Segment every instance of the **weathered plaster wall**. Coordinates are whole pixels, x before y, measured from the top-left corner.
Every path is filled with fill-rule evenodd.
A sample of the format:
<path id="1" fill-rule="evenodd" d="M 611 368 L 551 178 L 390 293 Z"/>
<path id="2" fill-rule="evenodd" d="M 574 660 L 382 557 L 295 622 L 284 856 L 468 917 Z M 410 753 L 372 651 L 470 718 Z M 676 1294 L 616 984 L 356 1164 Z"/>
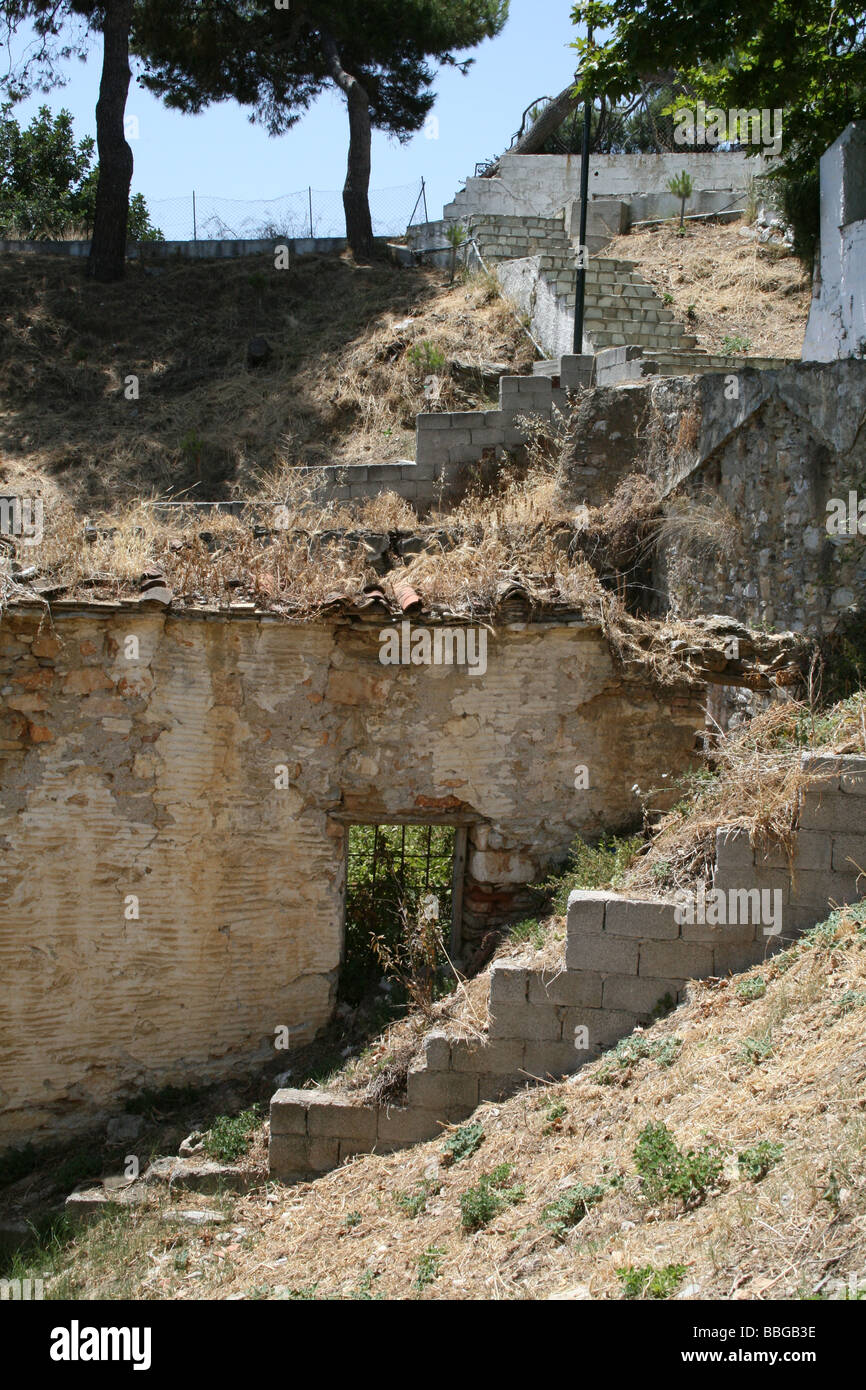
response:
<path id="1" fill-rule="evenodd" d="M 53 631 L 40 612 L 7 611 L 0 626 L 0 935 L 0 1143 L 46 1138 L 93 1121 L 120 1096 L 140 1088 L 208 1079 L 272 1054 L 275 1027 L 289 1026 L 295 1043 L 310 1038 L 329 1018 L 341 953 L 345 820 L 465 818 L 471 821 L 463 920 L 470 938 L 524 910 L 527 889 L 579 831 L 620 824 L 634 817 L 633 784 L 648 785 L 687 762 L 701 715 L 694 698 L 660 696 L 641 681 L 625 684 L 597 630 L 587 624 L 514 626 L 490 635 L 484 675 L 449 666 L 383 666 L 378 635 L 387 621 L 293 625 L 273 620 L 165 615 L 132 605 L 97 612 L 56 606 Z M 589 790 L 573 788 L 578 763 L 589 768 Z M 273 785 L 278 764 L 288 768 L 288 789 Z M 130 895 L 138 898 L 138 919 L 128 919 Z"/>

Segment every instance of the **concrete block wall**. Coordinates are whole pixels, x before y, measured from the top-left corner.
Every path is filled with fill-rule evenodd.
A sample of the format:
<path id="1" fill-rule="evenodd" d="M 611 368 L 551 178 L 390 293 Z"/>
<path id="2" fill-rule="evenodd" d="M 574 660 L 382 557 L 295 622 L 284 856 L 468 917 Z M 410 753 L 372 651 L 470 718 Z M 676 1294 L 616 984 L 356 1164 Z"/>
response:
<path id="1" fill-rule="evenodd" d="M 736 372 L 748 368 L 763 370 L 773 370 L 788 366 L 792 359 L 711 354 L 699 349 L 663 349 L 647 348 L 637 345 L 605 348 L 597 354 L 595 360 L 595 384 L 599 386 L 612 385 L 650 375 L 677 376 L 715 372 Z"/>
<path id="2" fill-rule="evenodd" d="M 630 201 L 645 194 L 641 210 L 644 216 L 656 216 L 653 196 L 667 197 L 669 180 L 684 171 L 690 174 L 696 198 L 702 194 L 721 193 L 728 196 L 722 201 L 729 203 L 746 192 L 750 177 L 764 172 L 768 166 L 762 155 L 739 151 L 700 152 L 690 151 L 660 154 L 593 155 L 590 167 L 590 199 Z M 580 159 L 565 155 L 522 155 L 505 153 L 500 159 L 496 177 L 468 177 L 465 186 L 444 209 L 443 215 L 447 220 L 465 219 L 475 214 L 552 215 L 570 199 L 580 195 Z"/>
<path id="3" fill-rule="evenodd" d="M 236 239 L 196 240 L 130 243 L 127 248 L 127 258 L 131 260 L 140 259 L 147 262 L 177 258 L 198 260 L 205 259 L 228 259 L 259 255 L 273 255 L 277 246 L 288 246 L 290 256 L 339 253 L 347 248 L 346 238 L 270 238 L 261 239 Z M 90 256 L 90 240 L 50 241 L 0 240 L 0 253 L 37 253 L 78 258 Z"/>
<path id="4" fill-rule="evenodd" d="M 688 981 L 740 971 L 760 962 L 825 917 L 831 905 L 859 900 L 861 868 L 866 872 L 866 757 L 803 754 L 803 768 L 811 778 L 802 801 L 792 863 L 781 845 L 755 849 L 744 831 L 723 826 L 717 833 L 713 888 L 726 895 L 778 893 L 782 915 L 771 923 L 752 910 L 736 913 L 742 920 L 713 926 L 697 913 L 685 921 L 678 899 L 647 900 L 608 892 L 576 891 L 568 899 L 565 969 L 554 973 L 506 959 L 495 963 L 490 973 L 488 1033 L 473 1041 L 451 1039 L 440 1029 L 426 1035 L 423 1054 L 409 1071 L 405 1107 L 366 1106 L 338 1093 L 280 1090 L 271 1101 L 270 1175 L 284 1181 L 313 1177 L 357 1153 L 387 1152 L 435 1137 L 444 1126 L 465 1120 L 482 1101 L 501 1099 L 525 1084 L 571 1074 L 664 1009 L 682 1000 Z"/>

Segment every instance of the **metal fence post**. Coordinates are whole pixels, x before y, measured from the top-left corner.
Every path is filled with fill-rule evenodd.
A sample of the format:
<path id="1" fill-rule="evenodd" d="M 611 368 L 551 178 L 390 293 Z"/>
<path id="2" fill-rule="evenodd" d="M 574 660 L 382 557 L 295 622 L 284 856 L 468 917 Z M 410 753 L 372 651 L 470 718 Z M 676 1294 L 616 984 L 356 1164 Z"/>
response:
<path id="1" fill-rule="evenodd" d="M 195 190 L 193 190 L 192 197 L 193 219 L 193 240 L 197 242 L 197 231 L 196 208 L 196 197 Z"/>
<path id="2" fill-rule="evenodd" d="M 312 200 L 311 187 L 308 185 L 309 209 L 310 239 L 313 239 L 313 223 Z"/>

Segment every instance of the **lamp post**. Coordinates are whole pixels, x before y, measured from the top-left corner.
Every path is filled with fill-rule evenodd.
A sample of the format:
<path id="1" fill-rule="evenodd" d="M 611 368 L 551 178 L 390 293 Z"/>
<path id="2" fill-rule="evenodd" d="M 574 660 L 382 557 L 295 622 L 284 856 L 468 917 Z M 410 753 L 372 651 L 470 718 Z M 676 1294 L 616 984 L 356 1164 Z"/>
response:
<path id="1" fill-rule="evenodd" d="M 582 354 L 586 271 L 584 250 L 586 241 L 589 165 L 589 151 L 591 132 L 592 106 L 592 98 L 587 91 L 584 97 L 584 120 L 581 159 L 580 194 L 579 243 L 579 258 L 576 281 L 576 294 L 573 343 L 573 352 L 577 355 Z M 588 24 L 587 42 L 591 46 L 592 38 L 592 26 Z"/>

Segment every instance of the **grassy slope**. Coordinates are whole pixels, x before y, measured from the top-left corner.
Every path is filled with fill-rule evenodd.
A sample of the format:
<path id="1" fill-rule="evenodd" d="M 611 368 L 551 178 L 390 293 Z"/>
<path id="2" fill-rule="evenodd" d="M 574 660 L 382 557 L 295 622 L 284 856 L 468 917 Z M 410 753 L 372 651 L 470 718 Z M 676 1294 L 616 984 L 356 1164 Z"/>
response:
<path id="1" fill-rule="evenodd" d="M 105 287 L 87 282 L 79 266 L 49 256 L 6 256 L 0 262 L 0 486 L 42 485 L 47 496 L 58 490 L 84 508 L 97 509 L 123 498 L 195 488 L 193 494 L 211 499 L 249 488 L 255 473 L 297 463 L 381 462 L 414 455 L 414 416 L 430 405 L 423 381 L 429 370 L 411 355 L 414 345 L 428 341 L 447 361 L 454 357 L 492 358 L 524 371 L 535 350 L 485 276 L 449 287 L 444 271 L 397 268 L 383 261 L 357 267 L 345 256 L 297 258 L 288 270 L 277 271 L 267 256 L 231 262 L 177 262 L 150 269 L 132 263 L 124 285 Z M 491 403 L 479 390 L 452 382 L 440 368 L 440 409 L 483 408 Z M 274 352 L 268 364 L 251 371 L 246 365 L 246 345 L 252 335 L 265 335 Z M 140 400 L 126 401 L 123 384 L 130 373 L 139 376 Z"/>
<path id="2" fill-rule="evenodd" d="M 727 224 L 690 224 L 686 236 L 680 238 L 668 223 L 653 231 L 637 232 L 616 238 L 605 254 L 631 259 L 660 296 L 670 295 L 668 302 L 675 314 L 698 339 L 698 347 L 713 353 L 722 353 L 724 337 L 739 337 L 749 341 L 747 355 L 800 358 L 811 293 L 809 280 L 797 258 L 776 248 L 765 246 L 745 235 L 751 230 L 744 221 Z"/>
<path id="3" fill-rule="evenodd" d="M 866 930 L 854 911 L 749 975 L 693 985 L 690 1002 L 643 1034 L 649 1044 L 681 1039 L 671 1066 L 652 1059 L 610 1069 L 612 1079 L 603 1084 L 604 1059 L 568 1082 L 525 1091 L 504 1104 L 480 1107 L 485 1139 L 474 1156 L 445 1168 L 440 1140 L 388 1157 L 364 1156 L 314 1183 L 216 1199 L 181 1193 L 172 1206 L 218 1208 L 227 1220 L 213 1230 L 166 1226 L 167 1197 L 155 1194 L 147 1211 L 103 1221 L 33 1266 L 53 1269 L 47 1293 L 57 1297 L 413 1297 L 474 1299 L 624 1296 L 618 1269 L 683 1265 L 676 1288 L 687 1297 L 745 1299 L 827 1296 L 827 1279 L 866 1278 L 866 1052 L 862 1040 L 866 993 Z M 632 1150 L 643 1127 L 663 1120 L 682 1149 L 717 1143 L 725 1152 L 725 1174 L 699 1204 L 686 1209 L 676 1200 L 648 1203 L 636 1174 Z M 524 1185 L 524 1196 L 474 1234 L 461 1230 L 460 1196 L 501 1163 L 513 1165 L 509 1183 Z M 545 1208 L 573 1184 L 603 1182 L 622 1178 L 564 1239 L 556 1240 L 544 1220 Z M 762 1141 L 783 1145 L 780 1159 L 759 1182 L 742 1175 L 736 1155 Z M 424 1208 L 414 1218 L 401 1209 L 399 1194 L 418 1192 L 425 1180 L 431 1189 Z M 415 1283 L 429 1251 L 438 1274 L 419 1291 Z"/>

